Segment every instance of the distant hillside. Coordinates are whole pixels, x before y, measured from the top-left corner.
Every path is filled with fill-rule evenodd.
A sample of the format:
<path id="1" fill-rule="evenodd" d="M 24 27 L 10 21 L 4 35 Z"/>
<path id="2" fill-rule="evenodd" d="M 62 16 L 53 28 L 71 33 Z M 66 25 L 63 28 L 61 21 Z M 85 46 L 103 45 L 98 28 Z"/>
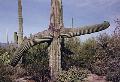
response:
<path id="1" fill-rule="evenodd" d="M 0 43 L 1 48 L 2 47 L 6 47 L 7 45 L 7 43 Z"/>
<path id="2" fill-rule="evenodd" d="M 13 46 L 17 48 L 17 44 L 13 43 L 8 44 L 6 43 L 1 43 L 0 41 L 0 47 L 7 48 L 9 46 Z"/>

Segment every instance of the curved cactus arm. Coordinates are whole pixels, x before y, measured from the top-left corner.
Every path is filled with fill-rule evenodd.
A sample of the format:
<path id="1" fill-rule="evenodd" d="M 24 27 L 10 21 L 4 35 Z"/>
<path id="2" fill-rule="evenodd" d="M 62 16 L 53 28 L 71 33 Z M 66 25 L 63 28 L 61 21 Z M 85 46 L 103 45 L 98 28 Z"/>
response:
<path id="1" fill-rule="evenodd" d="M 28 39 L 32 39 L 30 38 L 34 39 L 36 39 L 34 38 L 39 39 L 52 39 L 51 32 L 50 30 L 44 30 L 44 31 L 36 33 L 37 34 L 31 35 L 33 36 Z"/>
<path id="2" fill-rule="evenodd" d="M 24 52 L 28 50 L 32 47 L 38 44 L 51 41 L 51 39 L 34 39 L 30 40 L 27 40 L 22 43 L 24 44 L 20 44 L 22 45 L 16 50 L 12 59 L 10 62 L 10 65 L 14 67 L 15 66 L 17 65 L 21 58 L 21 57 L 25 55 L 24 53 L 23 55 Z"/>
<path id="3" fill-rule="evenodd" d="M 34 42 L 38 44 L 41 43 L 48 42 L 52 40 L 48 38 L 49 39 L 45 38 L 47 39 L 34 39 Z"/>
<path id="4" fill-rule="evenodd" d="M 87 34 L 88 34 L 100 31 L 104 30 L 110 26 L 110 23 L 106 21 L 103 21 L 105 22 L 101 24 L 97 24 L 89 26 L 88 26 L 77 28 L 65 28 L 63 33 L 61 33 L 61 36 L 67 38 L 69 38 L 82 35 Z"/>

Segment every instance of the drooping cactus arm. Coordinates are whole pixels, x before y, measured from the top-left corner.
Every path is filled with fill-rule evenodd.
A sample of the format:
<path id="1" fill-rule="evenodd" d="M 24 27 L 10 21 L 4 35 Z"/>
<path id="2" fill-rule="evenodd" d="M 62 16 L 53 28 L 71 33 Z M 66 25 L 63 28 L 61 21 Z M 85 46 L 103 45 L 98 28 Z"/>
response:
<path id="1" fill-rule="evenodd" d="M 33 39 L 37 38 L 35 39 L 52 39 L 51 35 L 51 31 L 49 30 L 44 30 L 44 31 L 36 33 L 37 34 L 32 35 L 29 39 L 33 38 L 31 39 Z"/>
<path id="2" fill-rule="evenodd" d="M 96 32 L 101 31 L 109 27 L 110 26 L 109 22 L 105 21 L 103 22 L 105 23 L 99 24 L 88 26 L 83 27 L 79 28 L 66 28 L 64 29 L 64 33 L 61 33 L 61 36 L 67 38 L 69 38 L 82 35 L 87 34 L 93 33 Z"/>
<path id="3" fill-rule="evenodd" d="M 22 43 L 24 44 L 20 44 L 22 45 L 16 50 L 12 59 L 10 63 L 10 65 L 14 67 L 15 66 L 17 65 L 20 60 L 23 55 L 24 57 L 24 54 L 23 53 L 28 50 L 32 47 L 38 44 L 51 41 L 51 39 L 33 39 L 31 40 L 27 40 Z"/>

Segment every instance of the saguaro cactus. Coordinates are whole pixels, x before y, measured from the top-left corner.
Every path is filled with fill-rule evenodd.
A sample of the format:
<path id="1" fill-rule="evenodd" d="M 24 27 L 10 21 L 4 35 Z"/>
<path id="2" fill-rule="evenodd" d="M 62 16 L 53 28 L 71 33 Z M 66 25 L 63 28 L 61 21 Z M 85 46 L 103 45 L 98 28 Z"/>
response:
<path id="1" fill-rule="evenodd" d="M 14 32 L 14 43 L 17 44 L 18 44 L 18 39 L 17 32 Z"/>
<path id="2" fill-rule="evenodd" d="M 19 23 L 18 36 L 18 47 L 22 44 L 23 40 L 23 24 L 22 11 L 22 7 L 21 0 L 18 0 L 18 17 Z"/>
<path id="3" fill-rule="evenodd" d="M 55 81 L 56 81 L 56 76 L 57 78 L 58 74 L 61 70 L 61 48 L 62 48 L 60 43 L 64 41 L 60 41 L 63 40 L 65 38 L 71 38 L 76 36 L 85 35 L 83 34 L 88 34 L 96 32 L 101 31 L 109 27 L 110 26 L 109 22 L 105 21 L 103 23 L 99 24 L 97 24 L 89 26 L 74 28 L 64 28 L 63 18 L 63 14 L 62 1 L 60 0 L 51 0 L 51 9 L 50 20 L 50 24 L 48 30 L 46 30 L 42 32 L 40 32 L 34 35 L 23 42 L 22 44 L 17 50 L 14 54 L 14 56 L 12 60 L 11 59 L 11 64 L 12 66 L 16 66 L 21 57 L 25 55 L 23 53 L 35 45 L 38 44 L 42 43 L 47 42 L 51 43 L 48 49 L 49 60 L 49 64 L 51 71 L 51 76 L 52 82 Z"/>

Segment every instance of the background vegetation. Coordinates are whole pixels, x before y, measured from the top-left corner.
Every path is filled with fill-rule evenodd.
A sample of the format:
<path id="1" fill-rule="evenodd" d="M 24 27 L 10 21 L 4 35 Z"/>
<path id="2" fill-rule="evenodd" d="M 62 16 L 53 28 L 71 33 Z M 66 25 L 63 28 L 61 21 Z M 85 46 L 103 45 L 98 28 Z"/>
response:
<path id="1" fill-rule="evenodd" d="M 65 39 L 65 43 L 62 45 L 65 46 L 61 49 L 62 51 L 62 67 L 63 71 L 62 72 L 59 76 L 58 78 L 58 82 L 84 82 L 84 78 L 86 78 L 88 73 L 89 74 L 92 73 L 92 74 L 96 74 L 102 76 L 106 76 L 106 80 L 108 80 L 114 82 L 119 82 L 120 80 L 120 29 L 120 21 L 118 20 L 116 20 L 117 25 L 113 34 L 109 35 L 105 33 L 99 35 L 98 37 L 89 39 L 84 42 L 81 42 L 77 37 L 69 39 Z M 24 60 L 21 65 L 19 65 L 14 68 L 9 65 L 9 62 L 15 50 L 16 49 L 12 46 L 11 45 L 6 48 L 0 47 L 0 82 L 12 82 L 12 80 L 18 78 L 26 76 L 34 76 L 41 80 L 43 82 L 47 82 L 50 78 L 49 72 L 50 73 L 48 65 L 47 44 L 41 44 L 36 46 L 35 46 L 29 50 L 25 54 Z"/>

